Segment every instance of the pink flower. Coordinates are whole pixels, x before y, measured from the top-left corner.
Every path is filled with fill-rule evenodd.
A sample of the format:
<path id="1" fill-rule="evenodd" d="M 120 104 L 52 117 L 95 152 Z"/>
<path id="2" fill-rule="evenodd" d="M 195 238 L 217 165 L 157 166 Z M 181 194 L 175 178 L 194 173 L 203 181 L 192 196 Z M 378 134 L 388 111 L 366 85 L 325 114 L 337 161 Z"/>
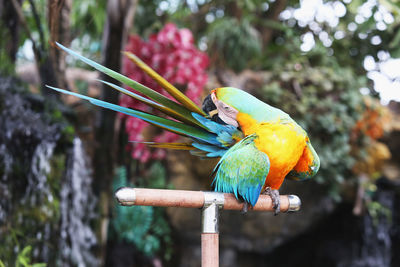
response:
<path id="1" fill-rule="evenodd" d="M 163 77 L 173 84 L 186 86 L 185 94 L 196 103 L 199 104 L 203 88 L 207 81 L 207 75 L 206 71 L 209 61 L 208 56 L 195 47 L 192 33 L 187 29 L 178 29 L 176 25 L 172 23 L 168 23 L 158 33 L 150 35 L 149 40 L 145 41 L 138 36 L 134 35 L 129 37 L 125 50 L 134 53 Z M 163 94 L 172 99 L 162 88 L 128 59 L 124 58 L 122 66 L 124 75 Z M 150 150 L 146 145 L 139 143 L 129 143 L 128 148 L 133 158 L 137 159 L 141 162 L 145 162 L 152 158 L 155 159 L 161 159 L 165 157 L 166 153 L 164 149 L 158 149 Z M 120 115 L 126 118 L 126 129 L 130 141 L 150 141 L 143 138 L 143 131 L 149 124 L 135 118 L 125 115 Z M 157 114 L 157 112 L 138 101 L 126 95 L 121 95 L 120 100 L 120 105 Z M 154 137 L 154 142 L 175 142 L 179 139 L 178 135 L 168 132 L 164 132 Z"/>

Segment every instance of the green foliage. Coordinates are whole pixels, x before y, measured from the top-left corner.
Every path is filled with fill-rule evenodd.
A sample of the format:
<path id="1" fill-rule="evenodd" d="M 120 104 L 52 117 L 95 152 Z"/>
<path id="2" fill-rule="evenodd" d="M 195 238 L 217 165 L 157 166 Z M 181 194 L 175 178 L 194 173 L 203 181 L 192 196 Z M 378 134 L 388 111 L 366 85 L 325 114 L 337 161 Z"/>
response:
<path id="1" fill-rule="evenodd" d="M 118 240 L 123 240 L 133 244 L 142 252 L 148 256 L 153 256 L 162 254 L 165 260 L 170 260 L 172 253 L 172 243 L 170 227 L 165 215 L 165 209 L 148 206 L 137 206 L 127 207 L 116 205 L 114 209 L 114 216 L 111 222 L 112 229 L 116 234 Z M 138 180 L 141 186 L 156 188 L 163 188 L 167 187 L 166 182 L 166 171 L 160 162 L 154 162 L 150 168 L 148 173 L 145 178 L 139 178 Z M 123 186 L 133 186 L 127 180 L 127 172 L 125 167 L 119 167 L 113 182 L 113 189 L 114 191 Z"/>
<path id="2" fill-rule="evenodd" d="M 47 181 L 50 190 L 49 197 L 44 198 L 38 203 L 27 203 L 23 200 L 13 203 L 13 213 L 9 214 L 7 223 L 2 226 L 0 238 L 0 259 L 12 266 L 11 263 L 15 261 L 15 266 L 34 267 L 42 267 L 46 264 L 30 264 L 32 260 L 30 254 L 33 246 L 39 249 L 47 245 L 41 237 L 46 230 L 54 233 L 57 231 L 60 218 L 59 200 L 60 188 L 60 183 L 65 167 L 65 155 L 57 155 L 50 161 L 51 171 L 47 176 Z M 17 186 L 14 184 L 9 187 Z"/>
<path id="3" fill-rule="evenodd" d="M 101 41 L 107 14 L 106 8 L 107 4 L 107 0 L 85 0 L 81 1 L 73 1 L 71 15 L 71 33 L 72 39 L 71 46 L 74 50 L 86 55 L 90 58 L 100 61 L 101 59 Z M 88 65 L 72 58 L 70 58 L 74 66 L 82 68 L 91 69 Z M 83 85 L 78 82 L 77 87 L 79 89 L 83 88 Z"/>
<path id="4" fill-rule="evenodd" d="M 373 224 L 376 228 L 379 224 L 379 221 L 383 216 L 390 225 L 392 222 L 392 211 L 388 208 L 383 205 L 379 202 L 375 201 L 371 201 L 366 204 L 368 212 L 372 218 Z"/>
<path id="5" fill-rule="evenodd" d="M 146 37 L 151 33 L 161 29 L 164 24 L 163 17 L 157 15 L 157 9 L 161 1 L 162 0 L 155 0 L 153 1 L 148 1 L 144 3 L 139 2 L 135 15 L 134 25 L 135 31 L 139 36 Z"/>
<path id="6" fill-rule="evenodd" d="M 83 37 L 81 36 L 87 35 L 91 36 L 95 38 L 100 38 L 102 34 L 106 17 L 106 5 L 107 1 L 103 0 L 83 0 L 79 1 L 73 1 L 72 7 L 71 18 L 71 27 L 73 31 L 73 35 Z"/>
<path id="7" fill-rule="evenodd" d="M 86 95 L 88 94 L 88 83 L 87 81 L 77 80 L 75 83 L 76 86 L 78 90 L 78 93 Z"/>
<path id="8" fill-rule="evenodd" d="M 32 248 L 31 246 L 27 246 L 18 254 L 17 259 L 15 265 L 17 267 L 45 267 L 48 265 L 44 263 L 31 263 L 32 259 L 31 258 L 31 254 Z"/>
<path id="9" fill-rule="evenodd" d="M 209 50 L 213 59 L 217 54 L 219 59 L 229 67 L 236 71 L 240 71 L 249 66 L 249 61 L 257 57 L 261 51 L 261 43 L 258 32 L 253 27 L 247 20 L 238 20 L 234 18 L 227 18 L 218 21 L 211 26 L 208 35 L 210 45 L 211 49 Z"/>
<path id="10" fill-rule="evenodd" d="M 31 4 L 27 1 L 22 1 L 22 10 L 26 19 L 27 23 L 32 35 L 32 37 L 36 44 L 44 48 L 48 47 L 49 43 L 45 41 L 49 40 L 49 29 L 46 24 L 47 18 L 46 16 L 47 12 L 47 0 L 38 0 L 33 2 L 38 16 L 39 22 L 35 20 L 33 9 Z M 29 36 L 25 35 L 24 37 L 26 38 Z"/>
<path id="11" fill-rule="evenodd" d="M 32 263 L 31 264 L 32 260 L 31 254 L 32 248 L 31 246 L 26 246 L 17 256 L 17 258 L 14 265 L 12 266 L 19 267 L 45 267 L 48 265 L 44 263 Z M 6 267 L 6 266 L 1 259 L 0 262 L 0 267 Z"/>
<path id="12" fill-rule="evenodd" d="M 0 63 L 1 61 L 0 68 L 0 74 L 3 75 L 13 75 L 15 71 L 15 66 L 14 64 L 7 53 L 6 49 L 0 49 Z M 7 40 L 7 38 L 1 38 L 0 41 L 0 47 L 5 47 L 6 43 L 10 40 Z M 7 32 L 8 33 L 4 27 L 0 27 L 0 35 L 3 36 L 7 36 Z"/>

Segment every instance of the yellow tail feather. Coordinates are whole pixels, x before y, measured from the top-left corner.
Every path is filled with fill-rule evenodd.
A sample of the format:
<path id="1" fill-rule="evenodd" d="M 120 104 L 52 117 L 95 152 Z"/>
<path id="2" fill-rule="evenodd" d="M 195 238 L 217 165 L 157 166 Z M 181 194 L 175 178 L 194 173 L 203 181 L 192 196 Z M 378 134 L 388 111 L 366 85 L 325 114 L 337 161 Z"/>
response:
<path id="1" fill-rule="evenodd" d="M 138 57 L 132 53 L 126 51 L 122 53 L 129 58 L 136 65 L 145 72 L 155 81 L 162 87 L 172 96 L 185 107 L 191 111 L 198 113 L 204 116 L 206 115 L 196 104 L 180 91 L 170 83 L 152 69 Z"/>

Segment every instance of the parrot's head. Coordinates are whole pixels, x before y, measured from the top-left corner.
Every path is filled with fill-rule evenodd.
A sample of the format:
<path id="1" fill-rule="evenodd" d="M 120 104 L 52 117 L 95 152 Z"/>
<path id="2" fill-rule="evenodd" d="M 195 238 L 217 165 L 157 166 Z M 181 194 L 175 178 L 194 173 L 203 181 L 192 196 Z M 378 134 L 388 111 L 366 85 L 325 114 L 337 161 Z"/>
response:
<path id="1" fill-rule="evenodd" d="M 256 98 L 248 93 L 242 90 L 236 88 L 230 87 L 223 87 L 212 90 L 210 95 L 209 95 L 204 99 L 202 108 L 205 113 L 209 115 L 212 120 L 220 123 L 232 125 L 238 128 L 237 115 L 240 113 L 245 113 L 251 115 L 261 101 Z"/>

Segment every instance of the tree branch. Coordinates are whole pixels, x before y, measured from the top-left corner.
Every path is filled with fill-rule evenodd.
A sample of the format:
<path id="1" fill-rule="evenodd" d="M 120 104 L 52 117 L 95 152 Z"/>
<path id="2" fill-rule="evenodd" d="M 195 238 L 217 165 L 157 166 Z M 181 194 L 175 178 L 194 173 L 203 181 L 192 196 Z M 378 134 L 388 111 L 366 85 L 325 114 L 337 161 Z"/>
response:
<path id="1" fill-rule="evenodd" d="M 101 108 L 96 115 L 96 123 L 95 127 L 96 143 L 93 162 L 94 170 L 94 176 L 98 182 L 95 185 L 94 191 L 101 196 L 100 203 L 102 218 L 100 228 L 105 230 L 101 232 L 99 237 L 102 257 L 106 257 L 106 247 L 109 212 L 109 208 L 111 201 L 111 180 L 114 175 L 114 170 L 117 154 L 116 137 L 119 129 L 115 129 L 115 124 L 116 113 Z M 124 47 L 129 29 L 125 29 L 126 25 L 132 26 L 137 0 L 109 0 L 107 4 L 107 18 L 104 29 L 103 38 L 102 65 L 107 67 L 116 71 L 120 71 L 121 67 L 121 51 Z M 115 90 L 110 90 L 103 84 L 101 92 L 101 99 L 111 103 L 118 103 L 119 93 Z M 118 82 L 108 76 L 102 74 L 100 79 L 118 84 Z M 105 258 L 102 258 L 103 265 L 106 263 Z"/>
<path id="2" fill-rule="evenodd" d="M 40 51 L 44 51 L 45 39 L 41 22 L 35 5 L 33 1 L 34 0 L 29 0 L 29 1 L 31 8 L 32 13 L 34 18 L 35 23 L 39 33 L 39 37 L 40 43 L 39 42 L 40 47 Z"/>
<path id="3" fill-rule="evenodd" d="M 17 0 L 11 0 L 12 3 L 18 18 L 24 29 L 28 37 L 28 39 L 30 39 L 32 43 L 32 47 L 34 51 L 35 57 L 37 56 L 38 50 L 36 46 L 35 42 L 33 38 L 30 30 L 27 23 L 21 7 Z"/>
<path id="4" fill-rule="evenodd" d="M 20 21 L 24 28 L 28 37 L 32 42 L 32 46 L 35 57 L 36 64 L 40 75 L 41 85 L 42 92 L 46 95 L 52 97 L 57 97 L 59 94 L 53 90 L 50 89 L 45 86 L 47 84 L 58 86 L 58 82 L 56 77 L 51 59 L 45 51 L 45 41 L 43 32 L 40 24 L 40 20 L 37 11 L 33 2 L 30 2 L 31 4 L 32 11 L 34 14 L 36 24 L 38 25 L 40 38 L 40 47 L 38 48 L 35 41 L 32 36 L 31 32 L 27 23 L 21 7 L 17 0 L 12 0 L 12 3 L 15 10 Z"/>

